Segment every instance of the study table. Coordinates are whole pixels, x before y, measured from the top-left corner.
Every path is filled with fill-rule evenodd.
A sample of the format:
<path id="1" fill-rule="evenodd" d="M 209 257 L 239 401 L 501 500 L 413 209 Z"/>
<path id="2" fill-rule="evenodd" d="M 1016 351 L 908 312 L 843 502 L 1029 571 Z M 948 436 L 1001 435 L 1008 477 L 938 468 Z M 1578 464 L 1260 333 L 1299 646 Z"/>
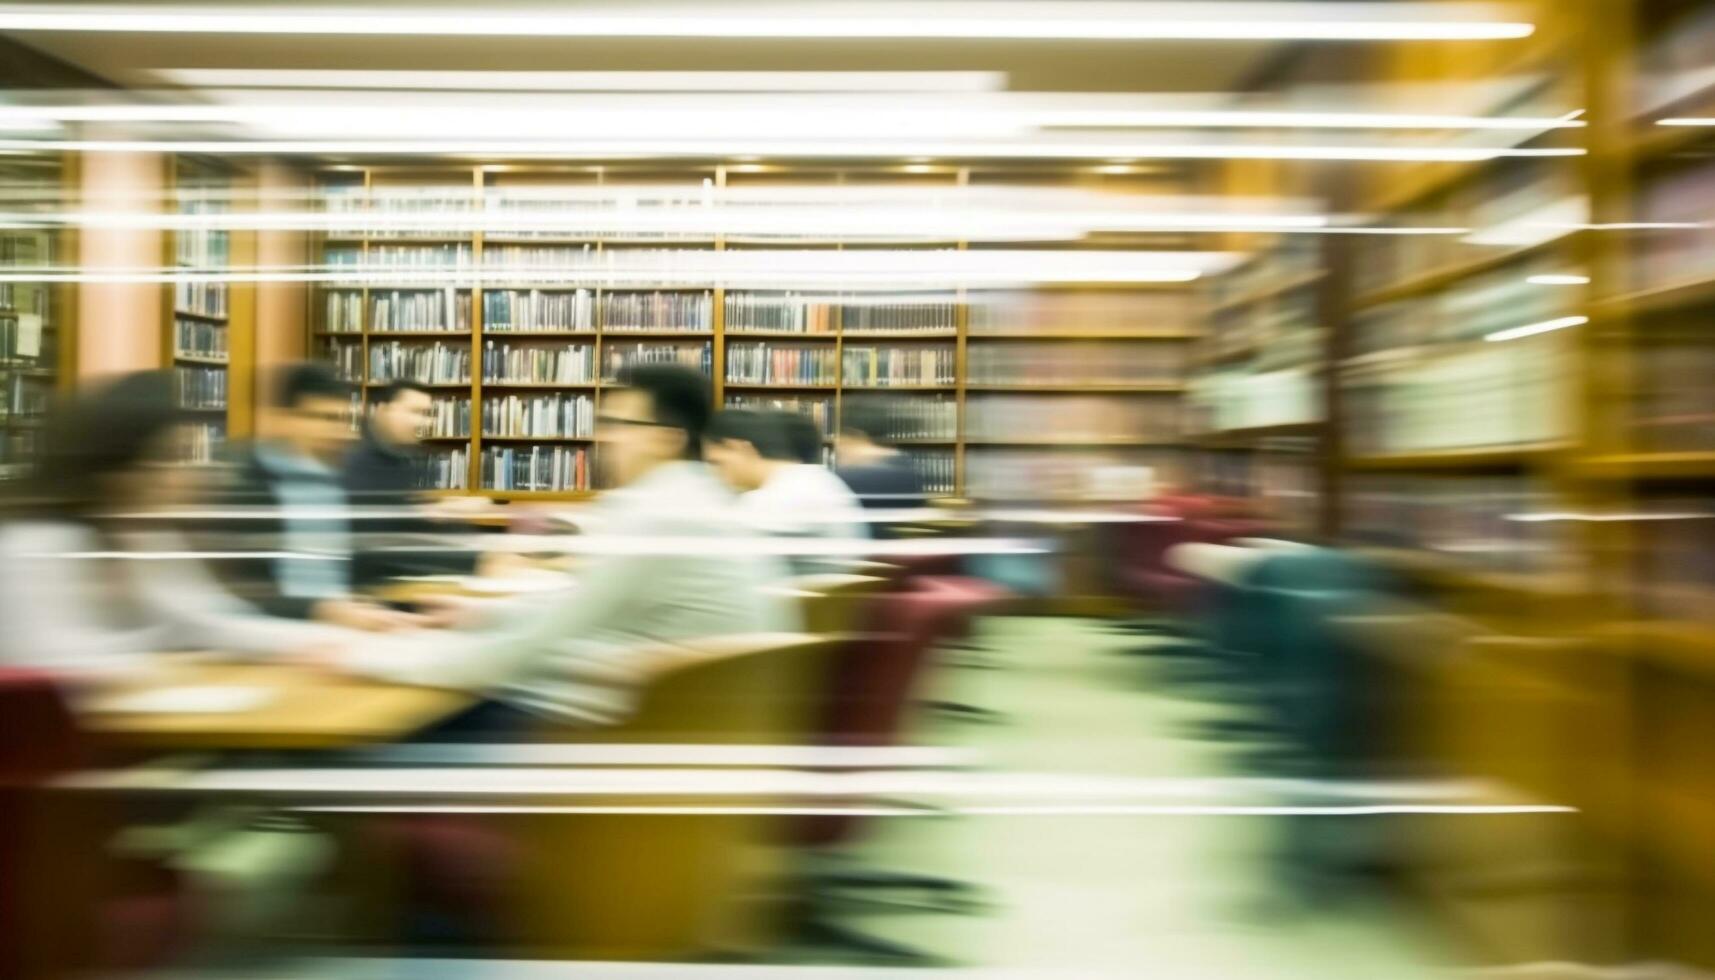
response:
<path id="1" fill-rule="evenodd" d="M 307 667 L 263 664 L 220 664 L 203 662 L 165 665 L 145 676 L 80 696 L 77 706 L 83 726 L 97 738 L 130 749 L 258 750 L 327 749 L 403 739 L 473 704 L 469 693 L 364 680 Z M 199 700 L 215 703 L 172 711 L 174 699 Z M 138 701 L 145 696 L 158 700 L 153 706 Z"/>

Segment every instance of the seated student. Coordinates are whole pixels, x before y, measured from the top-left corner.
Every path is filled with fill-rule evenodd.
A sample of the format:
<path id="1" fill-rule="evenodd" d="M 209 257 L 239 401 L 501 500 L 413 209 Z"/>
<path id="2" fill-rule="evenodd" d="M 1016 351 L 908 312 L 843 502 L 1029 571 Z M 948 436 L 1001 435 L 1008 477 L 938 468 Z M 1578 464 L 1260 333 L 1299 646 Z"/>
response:
<path id="1" fill-rule="evenodd" d="M 822 464 L 824 457 L 824 441 L 821 428 L 808 416 L 798 412 L 784 412 L 782 417 L 794 456 L 799 462 L 809 464 Z"/>
<path id="2" fill-rule="evenodd" d="M 837 445 L 838 475 L 867 509 L 906 509 L 924 507 L 927 501 L 921 478 L 910 457 L 887 443 L 885 417 L 877 408 L 854 402 L 843 407 Z"/>
<path id="3" fill-rule="evenodd" d="M 305 622 L 270 617 L 224 590 L 193 555 L 167 557 L 186 548 L 165 523 L 138 516 L 188 503 L 195 470 L 169 463 L 184 414 L 177 408 L 172 378 L 163 371 L 125 376 L 57 411 L 49 426 L 47 449 L 33 478 L 14 491 L 0 528 L 0 662 L 75 676 L 123 673 L 145 665 L 151 653 L 206 649 L 242 654 L 315 654 L 348 642 L 357 634 Z M 126 555 L 153 551 L 147 561 Z"/>
<path id="4" fill-rule="evenodd" d="M 868 537 L 857 498 L 837 476 L 821 465 L 800 462 L 789 435 L 788 415 L 730 408 L 716 415 L 705 437 L 705 454 L 729 487 L 740 494 L 740 511 L 757 531 L 782 536 L 850 539 Z M 823 571 L 842 564 L 839 560 L 806 556 L 792 562 L 795 572 Z"/>
<path id="5" fill-rule="evenodd" d="M 344 460 L 343 479 L 349 502 L 358 507 L 410 508 L 424 502 L 419 480 L 422 433 L 432 419 L 432 398 L 427 387 L 410 380 L 394 380 L 371 395 L 370 414 L 363 424 L 361 436 Z M 467 575 L 495 571 L 494 560 L 479 562 L 481 552 L 445 546 L 412 551 L 400 545 L 384 552 L 359 550 L 353 577 L 360 585 L 371 585 L 404 575 L 444 574 Z M 365 520 L 362 526 L 365 534 L 433 536 L 444 539 L 459 528 L 424 516 L 404 515 L 384 520 Z M 479 498 L 458 498 L 463 501 L 486 503 Z"/>
<path id="6" fill-rule="evenodd" d="M 270 422 L 272 436 L 237 451 L 228 482 L 214 494 L 217 501 L 258 508 L 255 517 L 220 531 L 242 531 L 263 550 L 278 551 L 280 556 L 257 565 L 248 562 L 243 569 L 259 580 L 256 603 L 270 614 L 306 619 L 363 630 L 382 631 L 427 625 L 423 618 L 354 596 L 353 556 L 355 545 L 348 495 L 338 469 L 352 440 L 348 423 L 350 389 L 324 364 L 304 363 L 284 369 Z"/>
<path id="7" fill-rule="evenodd" d="M 745 552 L 740 538 L 749 533 L 731 517 L 732 497 L 701 459 L 704 432 L 711 413 L 711 391 L 702 373 L 669 364 L 637 366 L 618 388 L 606 389 L 596 431 L 605 470 L 617 485 L 599 496 L 586 519 L 586 537 L 619 546 L 582 564 L 573 590 L 530 603 L 505 605 L 499 636 L 475 641 L 481 650 L 434 655 L 370 657 L 367 669 L 394 677 L 485 689 L 492 699 L 428 738 L 500 735 L 539 725 L 541 719 L 574 724 L 602 723 L 622 716 L 630 707 L 639 673 L 638 650 L 664 643 L 716 636 L 796 630 L 796 610 L 771 587 L 784 575 L 777 559 Z"/>

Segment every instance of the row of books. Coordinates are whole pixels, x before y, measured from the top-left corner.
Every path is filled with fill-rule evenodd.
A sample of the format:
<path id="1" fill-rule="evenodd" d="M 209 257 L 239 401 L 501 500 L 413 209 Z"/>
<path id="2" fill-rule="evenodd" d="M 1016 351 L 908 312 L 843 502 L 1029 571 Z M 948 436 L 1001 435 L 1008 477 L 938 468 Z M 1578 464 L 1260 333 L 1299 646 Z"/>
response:
<path id="1" fill-rule="evenodd" d="M 595 261 L 597 253 L 593 245 L 551 246 L 485 245 L 482 264 L 489 269 L 513 269 L 521 271 L 549 270 L 586 267 Z"/>
<path id="2" fill-rule="evenodd" d="M 174 234 L 175 262 L 181 268 L 210 269 L 225 269 L 230 263 L 230 233 L 223 230 L 192 229 L 179 231 Z M 226 209 L 221 203 L 209 201 L 186 201 L 180 205 L 180 213 L 201 215 L 225 213 Z"/>
<path id="3" fill-rule="evenodd" d="M 175 350 L 177 354 L 213 358 L 226 358 L 228 353 L 228 328 L 224 325 L 194 320 L 176 319 L 175 324 Z"/>
<path id="4" fill-rule="evenodd" d="M 957 328 L 957 305 L 950 301 L 936 298 L 901 297 L 882 301 L 847 304 L 840 307 L 840 323 L 843 332 L 953 333 Z"/>
<path id="5" fill-rule="evenodd" d="M 1049 336 L 1059 333 L 1107 332 L 1140 334 L 1182 331 L 1200 322 L 1201 314 L 1195 296 L 1185 290 L 1169 291 L 1056 290 L 1052 291 L 982 291 L 969 295 L 969 331 L 970 335 L 1027 333 Z"/>
<path id="6" fill-rule="evenodd" d="M 1309 367 L 1273 371 L 1225 371 L 1203 376 L 1193 384 L 1186 400 L 1186 407 L 1191 416 L 1187 423 L 1194 431 L 1208 433 L 1241 429 L 1309 423 L 1322 418 L 1321 392 L 1318 374 Z"/>
<path id="7" fill-rule="evenodd" d="M 952 440 L 957 437 L 958 423 L 958 405 L 955 400 L 944 396 L 882 397 L 867 396 L 848 400 L 847 412 L 859 411 L 876 416 L 883 429 L 883 434 L 889 439 L 939 439 Z"/>
<path id="8" fill-rule="evenodd" d="M 469 488 L 469 448 L 461 446 L 447 451 L 424 454 L 417 459 L 417 485 L 425 489 L 464 490 Z"/>
<path id="9" fill-rule="evenodd" d="M 1715 231 L 1706 220 L 1687 220 L 1687 216 L 1701 216 L 1706 210 L 1711 190 L 1715 188 L 1715 165 L 1702 161 L 1651 174 L 1637 190 L 1637 220 L 1659 226 L 1630 234 L 1632 281 L 1639 288 L 1651 288 L 1710 278 L 1715 264 Z"/>
<path id="10" fill-rule="evenodd" d="M 471 400 L 467 397 L 438 397 L 432 400 L 430 411 L 430 419 L 426 427 L 425 434 L 432 437 L 448 438 L 453 437 L 468 437 L 471 433 Z"/>
<path id="11" fill-rule="evenodd" d="M 1357 454 L 1413 453 L 1552 442 L 1566 437 L 1569 431 L 1567 392 L 1572 381 L 1562 337 L 1553 333 L 1501 343 L 1478 343 L 1437 355 L 1348 372 L 1346 393 L 1349 424 L 1348 445 Z"/>
<path id="12" fill-rule="evenodd" d="M 198 282 L 180 282 L 174 284 L 174 307 L 176 311 L 211 317 L 227 317 L 229 289 L 225 283 Z"/>
<path id="13" fill-rule="evenodd" d="M 369 350 L 369 380 L 379 382 L 403 378 L 427 384 L 455 383 L 468 384 L 471 378 L 471 352 L 468 345 L 449 345 L 438 341 L 430 345 L 410 344 L 394 341 L 385 343 L 371 343 Z"/>
<path id="14" fill-rule="evenodd" d="M 604 332 L 712 331 L 712 294 L 708 292 L 669 291 L 665 292 L 605 292 L 601 304 L 602 328 Z"/>
<path id="15" fill-rule="evenodd" d="M 175 368 L 175 375 L 178 403 L 182 408 L 207 409 L 221 409 L 227 406 L 228 374 L 226 368 L 182 365 Z"/>
<path id="16" fill-rule="evenodd" d="M 211 463 L 217 458 L 226 440 L 226 430 L 223 422 L 194 422 L 182 424 L 175 431 L 174 458 L 182 462 L 201 464 Z"/>
<path id="17" fill-rule="evenodd" d="M 1180 342 L 1056 344 L 994 343 L 969 345 L 967 353 L 967 381 L 977 384 L 1058 384 L 1127 385 L 1178 382 L 1184 377 L 1189 350 L 1186 344 Z"/>
<path id="18" fill-rule="evenodd" d="M 676 364 L 698 370 L 707 375 L 713 374 L 713 359 L 712 344 L 702 342 L 687 344 L 643 344 L 627 345 L 609 344 L 604 346 L 602 356 L 604 381 L 617 381 L 631 367 L 643 364 Z"/>
<path id="19" fill-rule="evenodd" d="M 594 377 L 595 351 L 591 344 L 567 344 L 563 346 L 522 346 L 486 341 L 483 352 L 482 376 L 485 382 L 578 384 L 592 382 Z"/>
<path id="20" fill-rule="evenodd" d="M 904 385 L 953 384 L 956 364 L 955 350 L 951 347 L 919 346 L 909 347 L 844 347 L 841 353 L 842 383 L 847 386 L 864 387 L 881 387 Z"/>
<path id="21" fill-rule="evenodd" d="M 784 346 L 768 343 L 729 344 L 726 354 L 727 359 L 726 376 L 729 382 L 755 384 L 834 384 L 838 376 L 838 351 L 826 346 Z"/>
<path id="22" fill-rule="evenodd" d="M 557 394 L 489 397 L 483 400 L 482 431 L 487 436 L 530 437 L 565 437 L 588 438 L 594 435 L 595 401 L 588 395 Z"/>
<path id="23" fill-rule="evenodd" d="M 331 264 L 348 265 L 378 272 L 434 272 L 469 269 L 474 266 L 472 246 L 466 242 L 427 245 L 371 245 L 366 252 L 343 250 L 340 258 Z M 356 263 L 350 262 L 349 255 L 356 255 Z"/>
<path id="24" fill-rule="evenodd" d="M 1647 617 L 1668 619 L 1708 626 L 1715 625 L 1715 604 L 1709 600 L 1715 589 L 1715 517 L 1709 514 L 1707 497 L 1689 493 L 1665 493 L 1627 506 L 1644 513 L 1679 516 L 1673 519 L 1641 520 L 1628 524 L 1628 533 L 1635 541 L 1638 580 L 1633 609 Z M 1686 520 L 1685 515 L 1700 515 Z"/>
<path id="25" fill-rule="evenodd" d="M 1180 460 L 1174 455 L 1157 452 L 1078 451 L 1072 450 L 1033 451 L 992 449 L 973 451 L 966 456 L 966 496 L 985 500 L 1061 502 L 1092 501 L 1136 501 L 1150 498 L 1158 485 L 1177 485 Z"/>
<path id="26" fill-rule="evenodd" d="M 908 453 L 926 494 L 941 496 L 951 495 L 956 492 L 957 466 L 953 452 L 938 450 L 913 450 Z"/>
<path id="27" fill-rule="evenodd" d="M 53 388 L 53 379 L 48 377 L 37 377 L 9 374 L 0 371 L 0 381 L 4 386 L 0 407 L 5 414 L 13 418 L 40 416 L 48 410 Z"/>
<path id="28" fill-rule="evenodd" d="M 552 291 L 513 289 L 509 290 L 488 290 L 483 293 L 483 331 L 488 332 L 525 331 L 588 331 L 594 329 L 594 299 L 591 290 Z"/>
<path id="29" fill-rule="evenodd" d="M 38 314 L 22 314 L 2 313 L 0 317 L 0 363 L 51 365 L 54 346 L 44 330 L 46 323 Z"/>
<path id="30" fill-rule="evenodd" d="M 1559 550 L 1557 536 L 1567 525 L 1550 522 L 1520 521 L 1517 516 L 1561 510 L 1548 486 L 1526 476 L 1439 476 L 1374 474 L 1347 477 L 1341 497 L 1343 537 L 1352 542 L 1378 546 L 1431 550 L 1475 567 L 1504 571 L 1529 571 L 1552 562 Z"/>
<path id="31" fill-rule="evenodd" d="M 349 333 L 360 333 L 363 328 L 363 293 L 355 289 L 332 289 L 325 293 L 325 311 L 323 323 L 323 329 L 328 332 Z"/>
<path id="32" fill-rule="evenodd" d="M 364 371 L 364 353 L 361 343 L 329 340 L 324 342 L 321 352 L 321 358 L 332 366 L 341 379 L 348 382 L 357 383 L 363 381 Z"/>
<path id="33" fill-rule="evenodd" d="M 790 292 L 776 293 L 729 292 L 724 297 L 724 323 L 726 331 L 775 332 L 805 334 L 832 334 L 835 322 L 834 308 L 821 297 Z"/>
<path id="34" fill-rule="evenodd" d="M 1668 108 L 1675 103 L 1705 95 L 1715 83 L 1709 66 L 1715 65 L 1715 10 L 1696 4 L 1681 6 L 1683 14 L 1658 35 L 1641 46 L 1637 56 L 1637 72 L 1634 80 L 1633 111 L 1640 116 Z"/>
<path id="35" fill-rule="evenodd" d="M 835 415 L 833 403 L 829 398 L 767 397 L 728 394 L 725 399 L 727 408 L 769 412 L 781 412 L 806 416 L 814 422 L 825 437 L 831 438 L 835 433 Z"/>
<path id="36" fill-rule="evenodd" d="M 1715 451 L 1715 386 L 1710 383 L 1715 363 L 1715 344 L 1706 339 L 1655 339 L 1634 349 L 1633 404 L 1631 408 L 1631 440 L 1637 452 L 1696 452 Z"/>
<path id="37" fill-rule="evenodd" d="M 370 332 L 418 331 L 471 332 L 471 292 L 449 288 L 442 290 L 398 290 L 370 295 L 369 328 Z"/>
<path id="38" fill-rule="evenodd" d="M 1166 442 L 1176 441 L 1183 433 L 1183 409 L 1176 397 L 1124 397 L 1109 395 L 984 395 L 969 397 L 966 408 L 966 437 L 973 440 L 1120 441 L 1140 440 Z"/>
<path id="39" fill-rule="evenodd" d="M 518 447 L 484 447 L 481 458 L 480 482 L 481 488 L 508 491 L 549 491 L 588 490 L 590 485 L 590 455 L 587 447 L 556 446 L 536 446 Z"/>

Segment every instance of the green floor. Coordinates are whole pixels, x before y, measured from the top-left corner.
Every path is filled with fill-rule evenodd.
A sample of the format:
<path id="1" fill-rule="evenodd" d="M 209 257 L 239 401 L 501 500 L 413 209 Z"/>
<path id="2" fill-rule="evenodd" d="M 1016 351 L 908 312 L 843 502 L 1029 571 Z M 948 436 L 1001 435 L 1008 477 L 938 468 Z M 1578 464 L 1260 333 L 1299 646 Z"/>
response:
<path id="1" fill-rule="evenodd" d="M 1313 912 L 1281 900 L 1265 859 L 1275 818 L 1224 816 L 969 816 L 881 821 L 863 848 L 867 864 L 951 875 L 987 885 L 1000 902 L 987 916 L 922 913 L 850 914 L 845 921 L 869 933 L 952 957 L 970 966 L 1071 969 L 1171 977 L 1272 978 L 1374 978 L 1418 975 L 1436 958 L 1436 947 L 1417 920 L 1383 895 Z M 1085 621 L 1043 618 L 994 620 L 985 625 L 980 644 L 999 669 L 944 669 L 937 695 L 1004 711 L 1004 725 L 930 722 L 924 740 L 979 747 L 994 769 L 1178 778 L 1230 775 L 1224 747 L 1187 737 L 1188 722 L 1221 708 L 1161 691 L 1159 661 L 1116 652 L 1140 644 Z"/>

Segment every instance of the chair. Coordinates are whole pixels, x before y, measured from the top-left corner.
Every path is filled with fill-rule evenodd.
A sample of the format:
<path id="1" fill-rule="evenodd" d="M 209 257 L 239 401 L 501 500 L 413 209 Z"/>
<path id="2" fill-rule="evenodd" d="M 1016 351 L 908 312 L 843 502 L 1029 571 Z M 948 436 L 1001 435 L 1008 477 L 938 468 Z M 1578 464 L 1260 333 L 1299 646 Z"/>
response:
<path id="1" fill-rule="evenodd" d="M 834 655 L 824 686 L 825 698 L 817 736 L 821 744 L 848 746 L 887 746 L 898 741 L 939 642 L 964 633 L 975 615 L 1012 594 L 980 580 L 935 576 L 907 579 L 898 590 L 873 597 L 869 629 Z M 829 920 L 825 906 L 828 895 L 849 889 L 923 892 L 938 897 L 941 908 L 964 909 L 977 903 L 976 890 L 968 884 L 939 876 L 856 869 L 815 871 L 802 881 L 806 895 L 797 930 L 801 937 L 819 946 L 837 946 L 896 962 L 929 963 L 935 959 L 909 948 L 847 930 Z M 826 854 L 852 842 L 863 824 L 851 815 L 821 815 L 799 821 L 794 839 L 801 847 Z"/>
<path id="2" fill-rule="evenodd" d="M 0 676 L 0 800 L 0 912 L 0 977 L 59 977 L 81 969 L 135 969 L 165 963 L 189 936 L 195 916 L 176 875 L 156 864 L 105 856 L 105 845 L 117 825 L 98 803 L 42 792 L 46 782 L 87 765 L 93 751 L 51 677 L 7 669 Z"/>

